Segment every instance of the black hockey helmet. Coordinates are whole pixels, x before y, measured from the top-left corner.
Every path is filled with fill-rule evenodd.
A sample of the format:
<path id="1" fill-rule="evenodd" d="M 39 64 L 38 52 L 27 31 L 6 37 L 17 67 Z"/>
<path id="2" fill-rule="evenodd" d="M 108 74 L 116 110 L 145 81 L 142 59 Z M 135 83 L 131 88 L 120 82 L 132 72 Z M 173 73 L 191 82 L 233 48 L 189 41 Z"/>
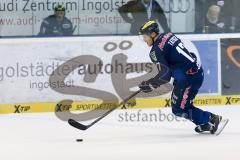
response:
<path id="1" fill-rule="evenodd" d="M 158 34 L 159 32 L 159 28 L 158 24 L 154 21 L 149 21 L 145 23 L 141 26 L 139 33 L 139 34 L 143 35 L 141 34 L 145 34 L 149 35 L 154 32 Z"/>
<path id="2" fill-rule="evenodd" d="M 63 4 L 59 4 L 57 5 L 56 5 L 54 9 L 56 11 L 54 12 L 61 11 L 65 11 L 66 10 Z"/>

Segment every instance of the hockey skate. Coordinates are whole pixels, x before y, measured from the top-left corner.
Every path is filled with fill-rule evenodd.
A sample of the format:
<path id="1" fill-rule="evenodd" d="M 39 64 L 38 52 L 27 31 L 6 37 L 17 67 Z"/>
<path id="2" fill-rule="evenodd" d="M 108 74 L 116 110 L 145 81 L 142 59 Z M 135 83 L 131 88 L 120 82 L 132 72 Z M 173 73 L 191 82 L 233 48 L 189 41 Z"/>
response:
<path id="1" fill-rule="evenodd" d="M 197 133 L 201 133 L 210 132 L 212 134 L 219 135 L 223 130 L 227 124 L 229 120 L 227 119 L 223 119 L 222 116 L 212 114 L 210 118 L 210 120 L 207 124 L 199 125 L 195 128 L 195 130 Z"/>

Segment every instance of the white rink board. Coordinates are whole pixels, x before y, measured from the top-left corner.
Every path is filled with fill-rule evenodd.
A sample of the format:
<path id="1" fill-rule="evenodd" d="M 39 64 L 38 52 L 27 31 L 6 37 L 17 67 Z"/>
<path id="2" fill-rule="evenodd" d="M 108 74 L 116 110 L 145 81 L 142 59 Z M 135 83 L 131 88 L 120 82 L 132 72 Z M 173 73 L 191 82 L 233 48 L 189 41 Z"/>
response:
<path id="1" fill-rule="evenodd" d="M 34 74 L 36 75 L 37 67 L 40 66 L 46 69 L 46 66 L 52 66 L 53 62 L 56 70 L 56 64 L 61 64 L 72 58 L 82 55 L 90 55 L 95 56 L 102 60 L 104 64 L 111 64 L 112 58 L 114 55 L 123 53 L 128 57 L 127 61 L 131 63 L 151 61 L 148 56 L 149 48 L 136 37 L 96 37 L 92 38 L 65 38 L 61 40 L 57 38 L 49 39 L 36 39 L 16 40 L 12 41 L 8 40 L 0 42 L 0 49 L 8 53 L 4 59 L 0 59 L 1 66 L 8 69 L 11 65 L 17 73 L 20 67 L 34 65 Z M 64 96 L 55 92 L 51 88 L 39 89 L 29 87 L 31 82 L 49 82 L 49 75 L 46 74 L 42 76 L 35 76 L 30 75 L 30 67 L 28 67 L 29 75 L 25 77 L 26 74 L 22 72 L 18 75 L 15 73 L 13 77 L 2 77 L 0 92 L 3 96 L 0 103 L 13 103 L 36 102 L 55 102 L 67 98 L 86 100 L 86 98 L 77 96 Z M 68 78 L 74 81 L 74 85 L 82 85 L 110 92 L 115 94 L 111 80 L 111 74 L 105 73 L 99 75 L 95 83 L 89 84 L 84 83 L 81 76 L 79 76 L 76 71 L 74 75 L 70 75 Z M 118 48 L 111 53 L 105 51 L 103 47 L 108 42 L 114 42 L 117 44 L 126 39 L 133 42 L 132 48 L 124 52 Z M 50 68 L 49 73 L 54 70 Z M 25 76 L 19 76 L 21 74 Z"/>
<path id="2" fill-rule="evenodd" d="M 49 87 L 42 87 L 40 84 L 49 82 L 49 76 L 52 72 L 58 66 L 75 57 L 82 55 L 88 55 L 95 56 L 103 61 L 104 65 L 111 64 L 114 56 L 121 55 L 127 56 L 127 63 L 151 63 L 149 56 L 149 49 L 144 42 L 140 40 L 138 36 L 119 36 L 117 37 L 90 37 L 66 38 L 58 39 L 60 38 L 22 39 L 8 39 L 0 41 L 0 50 L 5 53 L 7 53 L 4 57 L 0 59 L 1 74 L 0 75 L 0 93 L 2 96 L 0 103 L 21 103 L 44 102 L 56 102 L 61 100 L 64 98 L 70 98 L 74 100 L 91 100 L 91 98 L 76 96 L 63 95 L 54 91 Z M 103 74 L 99 74 L 95 83 L 87 83 L 83 82 L 82 75 L 78 75 L 77 70 L 74 73 L 67 77 L 66 81 L 73 81 L 75 86 L 79 85 L 94 88 L 112 93 L 116 95 L 111 78 L 111 74 L 103 71 Z M 104 45 L 110 42 L 116 43 L 116 49 L 110 52 L 104 51 Z M 196 53 L 197 50 L 191 41 L 184 40 L 185 43 L 191 51 Z M 120 44 L 125 41 L 129 41 L 122 45 L 126 47 L 130 42 L 132 46 L 125 50 L 119 48 Z M 128 78 L 141 76 L 144 73 L 131 73 Z M 41 87 L 34 87 L 33 83 L 38 83 Z"/>

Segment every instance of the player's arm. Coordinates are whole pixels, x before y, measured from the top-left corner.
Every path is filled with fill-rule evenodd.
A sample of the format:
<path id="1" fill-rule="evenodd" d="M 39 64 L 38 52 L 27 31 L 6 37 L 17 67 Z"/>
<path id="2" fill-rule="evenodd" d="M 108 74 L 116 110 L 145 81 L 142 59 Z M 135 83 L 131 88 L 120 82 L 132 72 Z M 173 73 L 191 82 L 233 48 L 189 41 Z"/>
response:
<path id="1" fill-rule="evenodd" d="M 134 7 L 135 3 L 134 1 L 132 1 L 128 2 L 127 4 L 125 4 L 122 6 L 118 8 L 119 13 L 125 22 L 126 21 L 128 23 L 132 23 L 133 19 L 128 16 L 129 15 L 127 14 L 132 12 L 132 8 Z"/>
<path id="2" fill-rule="evenodd" d="M 164 11 L 160 5 L 159 6 L 158 2 L 155 2 L 156 8 L 154 12 L 154 15 L 155 17 L 158 21 L 162 27 L 164 31 L 165 32 L 169 32 L 170 30 L 170 28 L 169 28 L 166 16 L 164 13 Z"/>
<path id="3" fill-rule="evenodd" d="M 167 67 L 169 66 L 164 63 L 157 63 L 156 66 L 158 70 L 158 74 L 154 77 L 149 80 L 151 84 L 152 84 L 154 88 L 156 88 L 164 84 L 169 82 L 171 78 L 171 76 L 170 69 Z"/>
<path id="4" fill-rule="evenodd" d="M 40 29 L 39 35 L 38 33 L 39 36 L 43 36 L 47 34 L 48 30 L 50 24 L 49 23 L 45 18 L 41 24 Z"/>
<path id="5" fill-rule="evenodd" d="M 171 73 L 169 67 L 168 67 L 169 65 L 166 60 L 163 54 L 156 55 L 155 52 L 151 52 L 150 57 L 153 63 L 157 65 L 156 66 L 158 70 L 158 74 L 154 77 L 146 81 L 143 81 L 139 86 L 140 89 L 144 92 L 150 92 L 154 89 L 157 88 L 162 85 L 169 82 L 171 78 Z"/>

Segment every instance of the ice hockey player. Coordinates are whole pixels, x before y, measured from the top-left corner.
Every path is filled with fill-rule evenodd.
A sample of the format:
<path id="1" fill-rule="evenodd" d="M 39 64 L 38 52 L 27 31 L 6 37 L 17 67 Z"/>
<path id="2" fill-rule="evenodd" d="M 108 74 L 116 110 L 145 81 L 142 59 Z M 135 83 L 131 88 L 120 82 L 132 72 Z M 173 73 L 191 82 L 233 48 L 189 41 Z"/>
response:
<path id="1" fill-rule="evenodd" d="M 67 18 L 65 16 L 66 13 L 65 8 L 63 5 L 59 4 L 53 9 L 55 10 L 54 15 L 51 15 L 44 19 L 41 25 L 40 30 L 39 36 L 71 36 L 73 33 L 73 26 L 71 21 Z"/>
<path id="2" fill-rule="evenodd" d="M 199 89 L 203 83 L 204 75 L 203 69 L 200 63 L 200 59 L 193 53 L 189 52 L 185 47 L 182 41 L 171 32 L 165 33 L 159 33 L 159 29 L 158 24 L 154 21 L 147 21 L 140 29 L 140 34 L 148 46 L 152 47 L 150 54 L 151 61 L 157 65 L 159 72 L 155 77 L 141 83 L 139 87 L 143 92 L 147 93 L 152 91 L 161 85 L 166 83 L 170 81 L 171 77 L 174 78 L 174 88 L 172 93 L 171 100 L 172 112 L 177 116 L 183 117 L 193 122 L 196 126 L 195 131 L 199 133 L 208 132 L 214 135 L 216 131 L 217 132 L 219 125 L 222 120 L 222 117 L 195 107 L 193 104 L 193 101 L 198 92 Z"/>

